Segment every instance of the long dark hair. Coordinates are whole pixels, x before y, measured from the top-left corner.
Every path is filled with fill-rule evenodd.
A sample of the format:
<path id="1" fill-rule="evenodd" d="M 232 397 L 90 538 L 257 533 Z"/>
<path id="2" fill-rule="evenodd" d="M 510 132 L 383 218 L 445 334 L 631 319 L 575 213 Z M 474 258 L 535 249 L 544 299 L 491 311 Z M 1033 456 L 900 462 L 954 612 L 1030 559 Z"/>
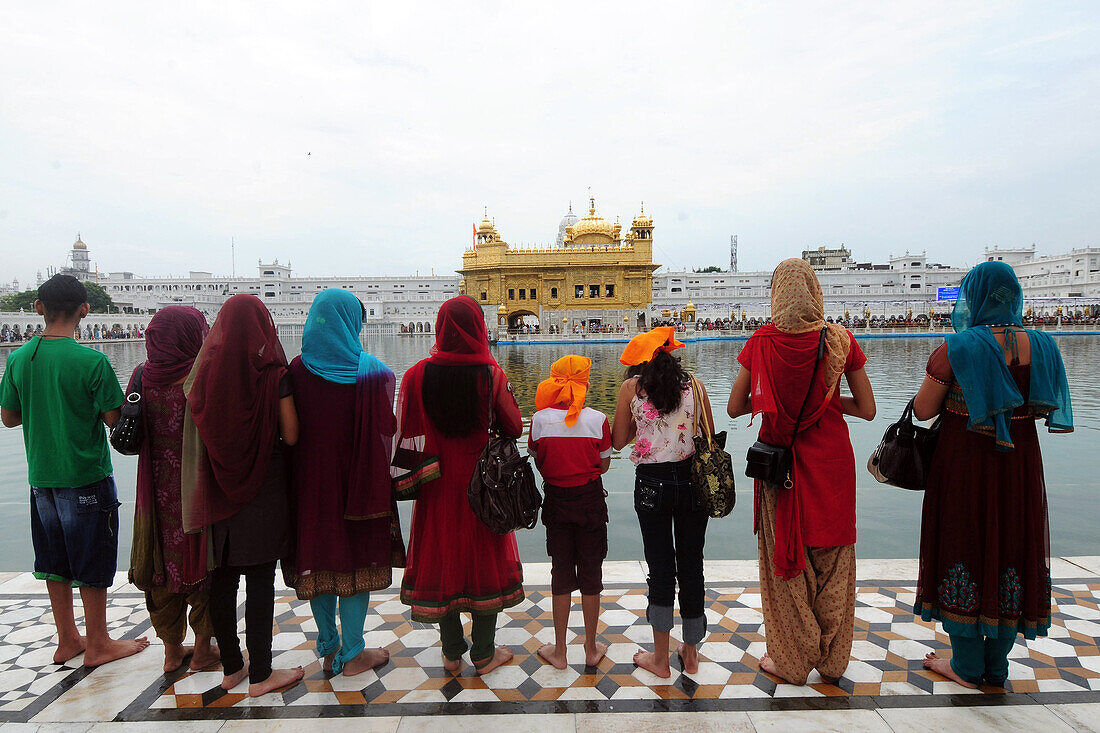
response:
<path id="1" fill-rule="evenodd" d="M 639 377 L 635 388 L 638 395 L 644 394 L 650 403 L 663 415 L 673 412 L 680 407 L 684 390 L 690 382 L 690 377 L 683 368 L 678 358 L 663 350 L 656 352 L 651 360 L 628 368 L 626 378 Z"/>
<path id="2" fill-rule="evenodd" d="M 424 409 L 429 419 L 438 432 L 448 438 L 460 438 L 488 429 L 489 412 L 491 401 L 489 368 L 484 365 L 449 366 L 425 363 L 421 390 Z"/>

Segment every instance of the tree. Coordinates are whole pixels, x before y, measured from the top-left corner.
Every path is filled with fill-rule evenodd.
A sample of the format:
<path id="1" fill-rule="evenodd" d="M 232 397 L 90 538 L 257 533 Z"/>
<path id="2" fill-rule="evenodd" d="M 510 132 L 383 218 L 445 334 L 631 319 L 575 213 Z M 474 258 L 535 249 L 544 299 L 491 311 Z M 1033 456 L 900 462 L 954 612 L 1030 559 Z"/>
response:
<path id="1" fill-rule="evenodd" d="M 25 312 L 34 313 L 33 303 L 37 298 L 37 290 L 28 290 L 0 297 L 0 310 L 7 312 L 18 312 L 22 308 Z"/>
<path id="2" fill-rule="evenodd" d="M 7 312 L 17 312 L 21 309 L 29 313 L 34 313 L 34 303 L 37 298 L 37 290 L 27 290 L 22 292 L 0 297 L 0 310 Z M 114 307 L 113 300 L 102 287 L 95 283 L 85 282 L 91 313 L 105 313 Z"/>
<path id="3" fill-rule="evenodd" d="M 105 290 L 98 284 L 91 282 L 85 282 L 90 308 L 90 312 L 95 313 L 103 313 L 110 312 L 110 309 L 114 307 L 113 300 Z"/>
<path id="4" fill-rule="evenodd" d="M 700 269 L 694 269 L 693 271 L 696 273 L 716 273 L 725 272 L 722 268 L 713 265 Z"/>

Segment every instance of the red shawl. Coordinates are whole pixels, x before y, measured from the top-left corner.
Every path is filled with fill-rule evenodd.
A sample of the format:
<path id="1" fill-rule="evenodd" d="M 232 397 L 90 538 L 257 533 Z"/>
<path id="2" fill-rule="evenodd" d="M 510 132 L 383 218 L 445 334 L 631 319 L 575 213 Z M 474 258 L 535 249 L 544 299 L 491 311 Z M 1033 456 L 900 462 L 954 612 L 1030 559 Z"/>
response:
<path id="1" fill-rule="evenodd" d="M 161 387 L 177 383 L 188 375 L 209 330 L 206 318 L 198 309 L 187 306 L 168 306 L 158 311 L 151 320 L 145 333 L 145 341 L 148 357 L 142 373 L 143 386 Z"/>
<path id="2" fill-rule="evenodd" d="M 431 351 L 429 361 L 434 364 L 449 366 L 490 364 L 497 365 L 489 349 L 484 313 L 481 306 L 473 298 L 463 295 L 448 300 L 441 307 L 436 319 L 436 342 Z"/>
<path id="3" fill-rule="evenodd" d="M 278 434 L 279 385 L 288 365 L 271 316 L 258 297 L 248 294 L 237 294 L 224 304 L 201 350 L 185 386 L 189 416 L 202 442 L 191 483 L 184 474 L 184 522 L 186 531 L 193 531 L 230 517 L 255 498 L 263 481 Z M 190 436 L 185 428 L 185 458 Z"/>
<path id="4" fill-rule="evenodd" d="M 823 415 L 828 405 L 823 369 L 820 365 L 810 389 L 810 376 L 813 371 L 820 335 L 812 331 L 801 334 L 786 334 L 772 325 L 767 325 L 754 332 L 751 363 L 745 364 L 751 375 L 750 391 L 753 415 L 764 414 L 759 439 L 770 444 L 786 446 L 790 444 L 796 420 L 804 399 L 806 403 L 800 427 L 800 432 L 814 425 Z M 774 564 L 778 575 L 788 579 L 795 577 L 805 569 L 800 480 L 796 466 L 792 471 L 793 489 L 777 491 Z"/>

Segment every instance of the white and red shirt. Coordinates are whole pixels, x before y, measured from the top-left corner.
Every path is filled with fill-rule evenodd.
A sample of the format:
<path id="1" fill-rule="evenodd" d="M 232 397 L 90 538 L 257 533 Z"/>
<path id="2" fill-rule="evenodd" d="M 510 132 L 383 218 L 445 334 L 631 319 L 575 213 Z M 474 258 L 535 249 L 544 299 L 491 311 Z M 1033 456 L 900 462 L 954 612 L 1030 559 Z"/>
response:
<path id="1" fill-rule="evenodd" d="M 588 407 L 583 408 L 572 426 L 565 426 L 566 407 L 548 407 L 534 413 L 529 432 L 529 452 L 535 459 L 536 466 L 546 482 L 554 486 L 565 487 L 581 486 L 601 476 L 603 459 L 611 455 L 612 445 L 609 421 L 603 413 Z"/>

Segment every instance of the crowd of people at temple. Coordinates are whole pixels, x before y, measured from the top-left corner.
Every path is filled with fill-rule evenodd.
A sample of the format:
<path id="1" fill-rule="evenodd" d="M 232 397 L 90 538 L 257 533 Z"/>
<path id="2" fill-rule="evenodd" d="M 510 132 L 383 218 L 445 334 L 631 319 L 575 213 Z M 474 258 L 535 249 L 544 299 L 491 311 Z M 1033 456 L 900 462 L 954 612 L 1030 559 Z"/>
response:
<path id="1" fill-rule="evenodd" d="M 439 310 L 430 353 L 397 380 L 391 368 L 362 348 L 363 304 L 350 292 L 333 288 L 318 293 L 308 313 L 300 356 L 288 361 L 263 301 L 247 293 L 230 297 L 211 326 L 195 308 L 174 305 L 156 312 L 144 334 L 148 359 L 134 371 L 126 392 L 139 395 L 143 418 L 129 580 L 143 591 L 154 631 L 164 642 L 164 672 L 221 666 L 223 687 L 260 695 L 298 683 L 303 669 L 273 669 L 272 640 L 276 568 L 317 620 L 316 650 L 326 673 L 352 676 L 388 663 L 389 652 L 363 642 L 371 594 L 393 584 L 393 569 L 401 567 L 400 596 L 412 620 L 438 627 L 442 666 L 461 675 L 467 654 L 476 675 L 510 663 L 514 652 L 495 643 L 498 615 L 525 600 L 523 568 L 514 534 L 492 531 L 473 509 L 467 493 L 490 434 L 521 439 L 525 426 L 508 377 L 492 355 L 482 306 L 466 295 L 450 299 Z M 986 261 L 966 275 L 950 318 L 954 331 L 931 354 L 913 403 L 917 418 L 943 421 L 924 496 L 915 615 L 941 623 L 951 642 L 951 657 L 928 654 L 924 666 L 967 687 L 1006 685 L 1009 651 L 1018 639 L 1045 635 L 1052 621 L 1046 497 L 1036 421 L 1059 433 L 1073 429 L 1069 390 L 1059 349 L 1050 335 L 1024 327 L 1021 287 L 1009 265 Z M 598 634 L 609 519 L 603 482 L 613 451 L 626 451 L 635 468 L 634 506 L 648 570 L 646 615 L 653 641 L 633 661 L 659 678 L 669 678 L 674 650 L 687 677 L 695 673 L 709 641 L 703 557 L 709 521 L 691 468 L 696 436 L 716 428 L 707 388 L 681 365 L 676 326 L 669 323 L 636 335 L 619 355 L 625 373 L 611 418 L 586 405 L 591 360 L 575 353 L 557 360 L 538 387 L 526 445 L 544 482 L 542 514 L 551 569 L 554 640 L 537 650 L 545 664 L 565 668 L 573 594 L 580 594 L 584 664 L 600 666 L 608 647 Z M 850 661 L 855 621 L 856 465 L 846 419 L 874 420 L 876 405 L 864 354 L 848 327 L 825 319 L 821 287 L 808 262 L 793 258 L 778 265 L 771 281 L 771 323 L 759 323 L 737 358 L 739 370 L 725 404 L 729 417 L 759 416 L 759 441 L 788 448 L 793 460 L 782 482 L 752 481 L 766 647 L 759 669 L 791 684 L 838 683 Z M 143 651 L 150 642 L 109 637 L 105 602 L 116 571 L 119 505 L 105 429 L 118 423 L 125 396 L 105 354 L 73 341 L 89 308 L 82 283 L 61 274 L 41 285 L 35 306 L 45 327 L 9 357 L 0 387 L 0 416 L 7 427 L 22 426 L 28 461 L 35 576 L 45 581 L 59 638 L 53 660 L 103 664 Z M 413 500 L 411 527 L 400 526 L 397 500 Z M 243 576 L 245 656 L 238 633 L 238 593 Z M 73 588 L 84 606 L 84 634 L 74 621 Z M 677 614 L 680 645 L 671 648 Z M 183 645 L 190 626 L 195 645 Z"/>

